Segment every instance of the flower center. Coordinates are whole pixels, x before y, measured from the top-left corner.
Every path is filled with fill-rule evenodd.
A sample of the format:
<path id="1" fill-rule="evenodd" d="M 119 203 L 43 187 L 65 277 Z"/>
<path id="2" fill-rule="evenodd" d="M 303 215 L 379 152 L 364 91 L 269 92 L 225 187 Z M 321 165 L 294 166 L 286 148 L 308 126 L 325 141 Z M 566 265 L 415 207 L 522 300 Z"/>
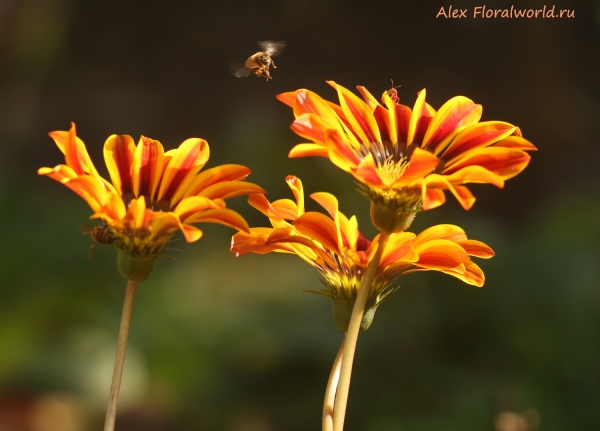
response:
<path id="1" fill-rule="evenodd" d="M 396 161 L 393 160 L 393 156 L 389 156 L 383 163 L 378 166 L 376 170 L 379 177 L 384 184 L 389 187 L 397 180 L 402 176 L 408 167 L 409 163 L 407 157 L 401 157 L 400 160 Z"/>

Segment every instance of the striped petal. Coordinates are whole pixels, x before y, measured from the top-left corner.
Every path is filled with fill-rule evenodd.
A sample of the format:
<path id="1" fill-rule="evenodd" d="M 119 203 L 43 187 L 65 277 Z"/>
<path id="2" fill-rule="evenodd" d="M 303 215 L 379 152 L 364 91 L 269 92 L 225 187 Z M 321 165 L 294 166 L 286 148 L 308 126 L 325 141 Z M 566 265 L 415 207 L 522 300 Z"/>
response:
<path id="1" fill-rule="evenodd" d="M 384 268 L 390 265 L 405 262 L 416 262 L 419 257 L 412 243 L 413 238 L 415 238 L 415 234 L 410 232 L 402 232 L 400 233 L 396 233 L 391 235 L 382 256 L 379 268 Z"/>
<path id="2" fill-rule="evenodd" d="M 175 203 L 182 198 L 187 188 L 208 160 L 210 152 L 208 144 L 205 140 L 197 138 L 192 138 L 185 141 L 173 152 L 166 153 L 171 157 L 166 166 L 160 186 L 157 200 L 167 200 Z"/>
<path id="3" fill-rule="evenodd" d="M 492 145 L 495 147 L 501 147 L 517 149 L 525 151 L 535 151 L 538 149 L 532 143 L 525 139 L 519 136 L 510 136 Z"/>
<path id="4" fill-rule="evenodd" d="M 459 157 L 464 153 L 469 150 L 481 147 L 486 147 L 513 134 L 516 129 L 516 127 L 508 123 L 497 121 L 485 122 L 474 124 L 462 130 L 454 137 L 452 142 L 443 153 L 443 159 L 448 162 L 452 162 L 454 158 Z M 446 145 L 443 142 L 435 151 L 436 155 L 440 153 Z"/>
<path id="5" fill-rule="evenodd" d="M 481 258 L 487 259 L 493 257 L 495 254 L 493 250 L 489 246 L 482 242 L 474 240 L 466 240 L 455 241 L 471 256 L 475 256 Z"/>
<path id="6" fill-rule="evenodd" d="M 381 142 L 381 138 L 377 124 L 370 109 L 362 100 L 345 88 L 332 81 L 327 82 L 337 90 L 341 106 L 345 116 L 352 128 L 360 138 L 364 144 L 368 144 L 372 142 Z"/>
<path id="7" fill-rule="evenodd" d="M 323 214 L 314 212 L 310 212 L 304 214 L 293 222 L 293 224 L 299 232 L 320 243 L 327 249 L 331 250 L 339 254 L 340 250 L 338 246 L 336 226 L 332 220 Z"/>
<path id="8" fill-rule="evenodd" d="M 186 224 L 202 222 L 209 222 L 224 225 L 242 231 L 249 232 L 249 228 L 247 223 L 243 217 L 233 210 L 224 208 L 225 209 L 210 209 L 197 213 L 193 214 L 185 220 Z"/>
<path id="9" fill-rule="evenodd" d="M 201 196 L 193 196 L 184 199 L 177 205 L 173 212 L 177 215 L 182 222 L 186 222 L 188 218 L 192 216 L 197 213 L 204 211 L 208 209 L 222 209 L 223 205 L 218 203 L 211 199 Z"/>
<path id="10" fill-rule="evenodd" d="M 106 141 L 104 147 L 104 158 L 112 183 L 116 189 L 121 195 L 128 194 L 133 194 L 133 189 L 132 166 L 135 150 L 135 145 L 133 139 L 128 135 L 111 135 Z"/>
<path id="11" fill-rule="evenodd" d="M 469 261 L 468 255 L 462 247 L 451 241 L 443 239 L 437 239 L 416 245 L 415 249 L 418 254 L 419 259 L 416 265 L 423 268 L 438 270 L 453 269 L 459 267 L 464 263 Z"/>
<path id="12" fill-rule="evenodd" d="M 423 139 L 422 148 L 425 148 L 435 153 L 438 146 L 445 138 L 454 134 L 459 127 L 465 127 L 478 122 L 481 117 L 482 111 L 481 105 L 475 104 L 469 99 L 463 96 L 456 96 L 445 103 L 436 114 L 432 120 Z"/>
<path id="13" fill-rule="evenodd" d="M 191 196 L 198 195 L 201 191 L 214 184 L 224 181 L 239 181 L 245 179 L 251 172 L 251 170 L 245 166 L 234 164 L 226 164 L 205 170 L 198 174 L 191 183 L 185 196 Z"/>
<path id="14" fill-rule="evenodd" d="M 455 163 L 447 165 L 444 170 L 444 173 L 452 174 L 465 167 L 472 165 L 476 165 L 484 168 L 496 174 L 504 180 L 509 179 L 519 174 L 529 163 L 531 156 L 523 151 L 510 148 L 496 147 L 489 147 L 485 148 L 477 148 L 466 153 L 459 159 Z"/>
<path id="15" fill-rule="evenodd" d="M 266 193 L 264 189 L 255 184 L 242 181 L 224 181 L 212 185 L 202 190 L 198 195 L 206 197 L 210 199 L 227 199 L 239 196 L 256 193 Z"/>
<path id="16" fill-rule="evenodd" d="M 162 144 L 158 141 L 142 136 L 135 150 L 132 169 L 133 173 L 133 191 L 136 196 L 144 195 L 153 200 L 160 181 L 160 176 L 163 170 L 164 156 L 164 150 Z"/>

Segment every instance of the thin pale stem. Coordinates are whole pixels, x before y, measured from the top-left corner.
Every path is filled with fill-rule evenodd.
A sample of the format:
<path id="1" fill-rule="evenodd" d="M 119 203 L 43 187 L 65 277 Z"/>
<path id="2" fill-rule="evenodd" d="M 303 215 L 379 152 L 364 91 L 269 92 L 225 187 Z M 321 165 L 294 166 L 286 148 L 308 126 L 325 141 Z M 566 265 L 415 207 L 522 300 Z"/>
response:
<path id="1" fill-rule="evenodd" d="M 333 431 L 333 415 L 336 392 L 339 379 L 340 370 L 342 359 L 342 355 L 345 342 L 346 334 L 344 334 L 341 344 L 333 364 L 329 378 L 326 390 L 324 401 L 322 417 L 322 431 Z"/>
<path id="2" fill-rule="evenodd" d="M 104 431 L 114 431 L 118 402 L 127 346 L 130 325 L 134 300 L 137 283 L 136 281 L 128 281 L 122 314 L 119 332 L 116 355 L 110 392 L 105 421 Z"/>
<path id="3" fill-rule="evenodd" d="M 375 254 L 368 266 L 357 295 L 348 327 L 344 344 L 340 374 L 334 406 L 333 431 L 342 431 L 343 429 L 350 384 L 352 368 L 360 326 L 371 287 L 373 282 L 384 250 L 389 238 L 389 234 L 381 232 L 379 237 L 378 246 Z"/>

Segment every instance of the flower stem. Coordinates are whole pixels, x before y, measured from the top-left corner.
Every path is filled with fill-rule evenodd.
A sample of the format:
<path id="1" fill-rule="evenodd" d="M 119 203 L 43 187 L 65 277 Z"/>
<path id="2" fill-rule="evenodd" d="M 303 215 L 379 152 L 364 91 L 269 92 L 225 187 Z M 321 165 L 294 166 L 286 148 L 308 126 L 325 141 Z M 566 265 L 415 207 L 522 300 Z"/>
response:
<path id="1" fill-rule="evenodd" d="M 322 431 L 333 431 L 333 412 L 334 404 L 339 377 L 343 351 L 345 342 L 346 334 L 344 334 L 341 344 L 333 364 L 329 378 L 326 390 L 324 401 L 322 417 Z"/>
<path id="2" fill-rule="evenodd" d="M 127 285 L 119 332 L 116 355 L 110 392 L 105 421 L 104 431 L 114 431 L 119 394 L 125 359 L 127 345 L 133 306 L 137 282 L 129 280 Z"/>
<path id="3" fill-rule="evenodd" d="M 340 374 L 334 408 L 333 431 L 342 431 L 344 423 L 354 356 L 361 323 L 369 293 L 377 271 L 384 250 L 390 235 L 383 232 L 381 232 L 379 237 L 377 251 L 368 266 L 363 279 L 360 285 L 348 327 L 344 344 Z"/>

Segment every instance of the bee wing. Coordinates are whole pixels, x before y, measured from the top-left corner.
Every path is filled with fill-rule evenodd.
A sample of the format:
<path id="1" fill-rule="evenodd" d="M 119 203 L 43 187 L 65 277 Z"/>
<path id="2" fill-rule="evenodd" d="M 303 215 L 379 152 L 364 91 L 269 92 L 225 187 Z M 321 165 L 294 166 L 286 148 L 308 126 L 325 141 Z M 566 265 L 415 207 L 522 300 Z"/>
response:
<path id="1" fill-rule="evenodd" d="M 275 56 L 279 55 L 286 45 L 286 41 L 260 41 L 258 43 L 262 50 L 264 50 L 267 54 L 271 56 Z"/>
<path id="2" fill-rule="evenodd" d="M 235 72 L 235 76 L 239 78 L 243 77 L 247 77 L 251 74 L 252 70 L 244 66 L 245 67 L 240 68 Z"/>

